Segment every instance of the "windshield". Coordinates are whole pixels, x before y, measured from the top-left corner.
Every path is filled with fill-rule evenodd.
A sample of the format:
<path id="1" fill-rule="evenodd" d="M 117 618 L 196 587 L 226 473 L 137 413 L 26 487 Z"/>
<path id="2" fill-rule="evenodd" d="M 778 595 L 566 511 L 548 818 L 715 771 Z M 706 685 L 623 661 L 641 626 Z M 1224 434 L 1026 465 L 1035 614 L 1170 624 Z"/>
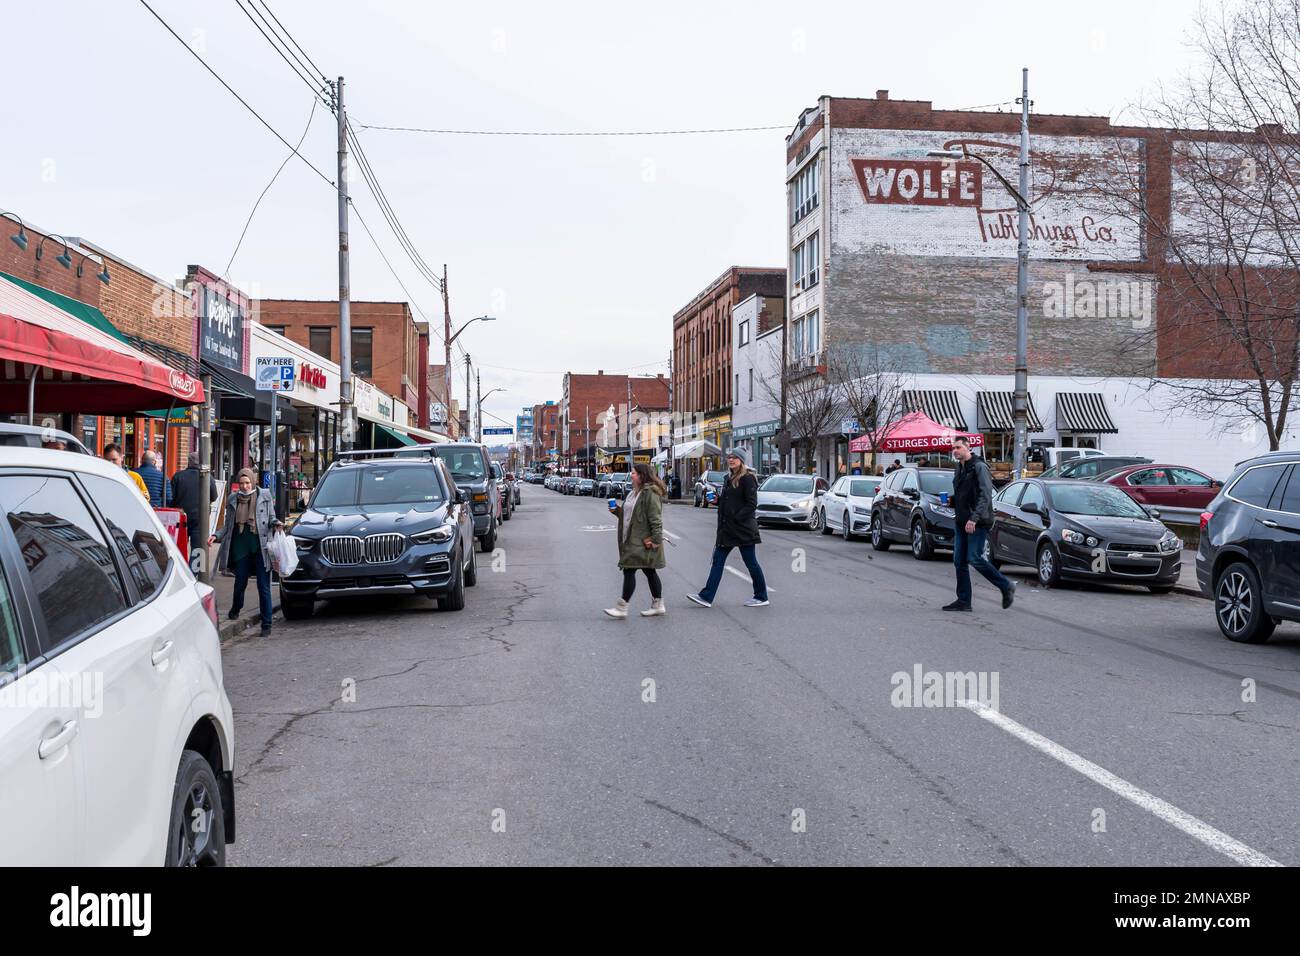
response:
<path id="1" fill-rule="evenodd" d="M 760 491 L 789 494 L 807 494 L 813 491 L 813 478 L 809 476 L 799 476 L 777 475 L 768 479 L 760 486 Z"/>
<path id="2" fill-rule="evenodd" d="M 419 466 L 393 468 L 371 467 L 329 472 L 320 484 L 312 501 L 313 509 L 326 513 L 337 513 L 377 507 L 396 506 L 425 510 L 439 507 L 444 501 L 439 483 L 432 468 Z"/>
<path id="3" fill-rule="evenodd" d="M 920 476 L 921 490 L 930 494 L 953 493 L 953 476 L 951 472 L 940 471 L 930 472 L 921 471 Z"/>
<path id="4" fill-rule="evenodd" d="M 472 482 L 481 481 L 485 478 L 485 472 L 482 453 L 478 448 L 466 448 L 448 447 L 434 450 L 438 456 L 448 467 L 454 479 L 461 481 L 468 481 Z"/>
<path id="5" fill-rule="evenodd" d="M 715 484 L 721 484 L 725 479 L 726 473 L 722 471 L 706 471 L 702 477 L 704 481 Z"/>
<path id="6" fill-rule="evenodd" d="M 849 495 L 853 497 L 870 497 L 876 494 L 882 479 L 858 479 L 850 481 Z"/>
<path id="7" fill-rule="evenodd" d="M 630 482 L 630 473 L 615 473 L 611 475 L 610 480 L 616 482 L 624 482 L 622 483 Z"/>
<path id="8" fill-rule="evenodd" d="M 1072 485 L 1053 486 L 1050 490 L 1052 502 L 1056 510 L 1067 514 L 1089 516 L 1147 518 L 1147 513 L 1125 493 L 1114 487 L 1089 482 Z"/>

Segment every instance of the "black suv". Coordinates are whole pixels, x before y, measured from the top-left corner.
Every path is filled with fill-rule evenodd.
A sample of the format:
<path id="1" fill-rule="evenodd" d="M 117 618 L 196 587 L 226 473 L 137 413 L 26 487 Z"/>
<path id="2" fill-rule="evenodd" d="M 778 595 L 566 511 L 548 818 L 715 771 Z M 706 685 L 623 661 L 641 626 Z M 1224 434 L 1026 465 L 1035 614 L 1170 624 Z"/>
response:
<path id="1" fill-rule="evenodd" d="M 421 447 L 417 446 L 398 450 L 399 455 L 422 455 L 431 450 L 446 466 L 457 487 L 469 491 L 472 510 L 475 536 L 479 539 L 483 553 L 490 553 L 495 549 L 498 529 L 502 520 L 502 495 L 501 484 L 493 468 L 485 445 L 471 442 L 452 442 Z"/>
<path id="2" fill-rule="evenodd" d="M 1200 541 L 1196 558 L 1196 572 L 1201 592 L 1214 602 L 1216 619 L 1222 633 L 1233 642 L 1260 643 L 1267 641 L 1279 621 L 1300 621 L 1300 452 L 1276 452 L 1242 462 L 1200 516 Z"/>
<path id="3" fill-rule="evenodd" d="M 871 539 L 873 548 L 878 551 L 888 550 L 892 542 L 910 543 L 913 556 L 919 560 L 931 558 L 936 547 L 952 548 L 954 539 L 954 511 L 951 501 L 953 490 L 953 472 L 949 469 L 902 467 L 885 477 L 872 504 L 871 523 Z M 949 503 L 945 505 L 940 502 L 940 494 L 947 495 Z"/>
<path id="4" fill-rule="evenodd" d="M 464 587 L 476 584 L 476 567 L 468 490 L 459 489 L 443 464 L 426 451 L 422 457 L 393 457 L 391 452 L 349 453 L 330 466 L 314 491 L 309 506 L 293 528 L 299 563 L 293 574 L 281 580 L 281 606 L 286 620 L 310 617 L 316 600 L 377 595 L 420 595 L 437 599 L 441 610 L 462 610 L 465 599 Z"/>

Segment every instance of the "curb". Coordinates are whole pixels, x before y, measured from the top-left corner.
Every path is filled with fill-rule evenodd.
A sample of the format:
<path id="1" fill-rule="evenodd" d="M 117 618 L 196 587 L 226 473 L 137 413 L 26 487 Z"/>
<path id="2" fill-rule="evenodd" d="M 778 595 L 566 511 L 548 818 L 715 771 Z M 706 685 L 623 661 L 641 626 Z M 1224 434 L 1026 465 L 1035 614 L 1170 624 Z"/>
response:
<path id="1" fill-rule="evenodd" d="M 239 636 L 245 631 L 260 623 L 260 611 L 255 607 L 243 611 L 234 621 L 223 617 L 219 630 L 219 641 L 223 644 Z M 278 597 L 278 587 L 273 592 L 272 613 L 274 622 L 274 615 L 281 609 Z"/>

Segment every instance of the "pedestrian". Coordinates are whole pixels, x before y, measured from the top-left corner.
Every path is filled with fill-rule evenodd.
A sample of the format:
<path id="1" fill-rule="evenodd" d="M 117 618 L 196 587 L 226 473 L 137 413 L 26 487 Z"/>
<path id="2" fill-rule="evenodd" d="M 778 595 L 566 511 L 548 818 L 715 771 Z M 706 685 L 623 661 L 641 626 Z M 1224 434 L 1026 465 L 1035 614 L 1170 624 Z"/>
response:
<path id="1" fill-rule="evenodd" d="M 884 470 L 886 475 L 903 467 L 900 459 L 895 458 L 894 463 Z"/>
<path id="2" fill-rule="evenodd" d="M 192 453 L 188 456 L 186 468 L 175 473 L 171 480 L 173 505 L 185 512 L 188 530 L 190 555 L 201 546 L 199 523 L 201 510 L 210 507 L 217 499 L 219 491 L 215 478 L 209 476 L 209 494 L 205 496 L 202 492 L 200 464 L 200 456 L 196 453 Z"/>
<path id="3" fill-rule="evenodd" d="M 139 474 L 124 468 L 124 457 L 121 447 L 115 443 L 109 443 L 104 448 L 102 457 L 111 464 L 124 470 L 131 478 L 134 484 L 146 502 L 150 502 L 149 490 Z"/>
<path id="4" fill-rule="evenodd" d="M 631 488 L 621 505 L 616 502 L 611 510 L 619 519 L 618 535 L 619 565 L 623 572 L 622 595 L 614 607 L 605 609 L 604 613 L 618 619 L 627 619 L 628 604 L 635 591 L 637 570 L 641 570 L 646 577 L 652 598 L 651 608 L 641 612 L 642 617 L 661 616 L 666 613 L 660 579 L 657 572 L 666 566 L 666 558 L 663 543 L 662 500 L 667 494 L 664 484 L 645 463 L 636 463 L 631 471 Z"/>
<path id="5" fill-rule="evenodd" d="M 153 450 L 145 450 L 142 455 L 140 466 L 135 470 L 147 488 L 150 500 L 154 507 L 166 507 L 171 498 L 170 489 L 166 477 L 157 464 L 158 456 Z"/>
<path id="6" fill-rule="evenodd" d="M 738 548 L 752 579 L 754 591 L 753 597 L 744 603 L 746 607 L 761 607 L 769 604 L 765 578 L 756 554 L 756 547 L 761 541 L 756 517 L 757 501 L 757 481 L 749 465 L 747 454 L 743 449 L 733 448 L 727 454 L 728 476 L 723 482 L 717 505 L 718 526 L 710 573 L 705 588 L 697 594 L 688 595 L 689 600 L 703 607 L 711 607 L 723 574 L 727 557 L 733 549 Z"/>
<path id="7" fill-rule="evenodd" d="M 249 578 L 255 575 L 261 616 L 261 635 L 270 634 L 272 623 L 271 561 L 268 549 L 270 538 L 276 526 L 282 524 L 276 518 L 271 494 L 268 489 L 255 487 L 256 473 L 250 468 L 243 468 L 237 475 L 237 489 L 227 502 L 225 520 L 221 529 L 209 539 L 208 543 L 221 542 L 217 565 L 226 567 L 234 573 L 235 580 L 229 619 L 235 620 L 241 611 Z"/>
<path id="8" fill-rule="evenodd" d="M 993 523 L 993 486 L 989 467 L 982 457 L 974 455 L 966 438 L 958 436 L 954 440 L 952 454 L 955 459 L 952 504 L 954 511 L 954 558 L 957 600 L 943 607 L 944 611 L 971 611 L 972 588 L 968 566 L 974 566 L 986 579 L 1001 591 L 1003 609 L 1011 607 L 1014 599 L 1015 584 L 994 568 L 985 555 L 988 532 Z"/>

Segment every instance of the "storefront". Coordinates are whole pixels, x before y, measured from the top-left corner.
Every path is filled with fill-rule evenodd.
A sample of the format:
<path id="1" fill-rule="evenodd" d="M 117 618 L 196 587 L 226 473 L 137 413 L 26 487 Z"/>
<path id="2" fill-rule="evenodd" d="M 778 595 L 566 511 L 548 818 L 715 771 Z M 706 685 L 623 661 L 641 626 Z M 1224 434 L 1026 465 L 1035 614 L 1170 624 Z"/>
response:
<path id="1" fill-rule="evenodd" d="M 249 425 L 270 425 L 269 403 L 265 403 L 265 420 L 260 420 L 255 384 L 248 374 L 248 297 L 205 269 L 192 266 L 187 280 L 191 298 L 191 307 L 196 313 L 197 351 L 200 373 L 211 378 L 213 398 L 213 419 L 211 468 L 219 485 L 228 485 L 239 470 L 249 464 Z M 197 429 L 193 437 L 197 448 Z"/>
<path id="2" fill-rule="evenodd" d="M 999 482 L 1009 480 L 1014 469 L 1014 392 L 998 391 L 981 391 L 976 394 L 977 429 L 985 437 L 984 456 L 989 464 L 995 480 Z M 1041 434 L 1044 429 L 1030 393 L 1027 407 L 1028 431 L 1030 435 Z"/>
<path id="3" fill-rule="evenodd" d="M 730 434 L 733 442 L 749 451 L 751 467 L 760 474 L 780 472 L 780 455 L 775 438 L 781 426 L 778 419 L 735 427 Z"/>

